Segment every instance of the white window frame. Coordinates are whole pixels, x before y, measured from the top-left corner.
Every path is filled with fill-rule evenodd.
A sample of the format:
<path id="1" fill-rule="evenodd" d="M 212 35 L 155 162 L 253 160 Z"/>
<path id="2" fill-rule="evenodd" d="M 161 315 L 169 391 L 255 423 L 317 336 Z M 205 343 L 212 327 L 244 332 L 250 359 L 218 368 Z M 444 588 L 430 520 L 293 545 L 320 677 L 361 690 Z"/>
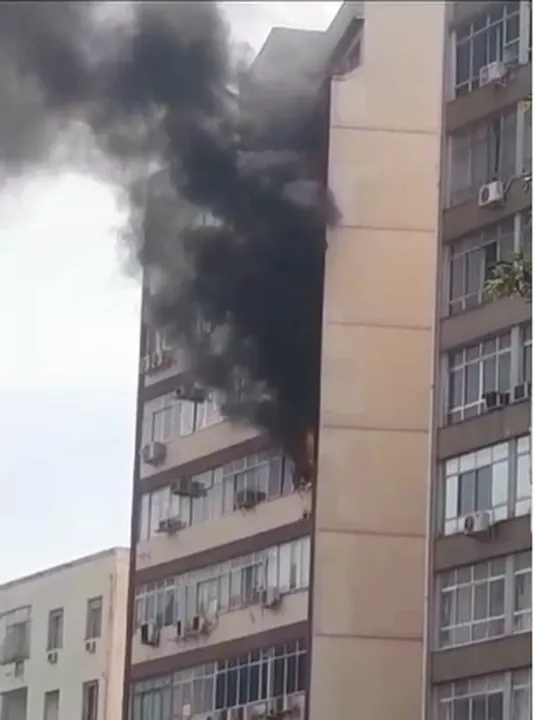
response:
<path id="1" fill-rule="evenodd" d="M 492 559 L 471 565 L 453 569 L 439 574 L 436 579 L 437 612 L 434 617 L 438 618 L 435 629 L 434 644 L 435 650 L 439 652 L 459 647 L 493 641 L 498 638 L 531 631 L 532 623 L 532 604 L 528 610 L 515 611 L 516 583 L 518 576 L 529 576 L 530 588 L 532 573 L 532 559 L 530 551 L 513 555 Z M 499 615 L 488 615 L 476 618 L 476 587 L 487 587 L 487 599 L 489 603 L 490 593 L 489 587 L 491 582 L 502 583 L 503 597 L 503 612 Z M 450 615 L 458 610 L 455 603 L 457 595 L 463 589 L 470 591 L 470 619 L 446 626 L 441 626 L 441 614 L 444 595 L 450 596 L 454 607 Z M 453 638 L 446 644 L 441 644 L 441 632 L 452 632 L 463 629 L 469 633 L 469 637 L 460 641 Z M 498 630 L 475 638 L 477 627 L 489 626 L 493 623 L 497 623 Z M 525 618 L 520 628 L 516 623 L 517 617 Z"/>
<path id="2" fill-rule="evenodd" d="M 453 207 L 472 200 L 477 197 L 480 187 L 494 180 L 500 180 L 505 183 L 522 174 L 523 146 L 522 142 L 523 112 L 522 107 L 519 102 L 514 109 L 506 108 L 494 118 L 481 120 L 458 131 L 449 135 L 447 142 L 449 149 L 448 155 L 449 159 L 447 177 L 447 207 Z M 497 161 L 497 173 L 493 173 L 493 168 L 487 167 L 486 177 L 473 177 L 473 152 L 480 152 L 481 148 L 487 159 L 493 155 Z M 513 167 L 506 167 L 502 164 L 507 156 L 503 149 L 503 138 L 510 139 L 507 132 L 506 119 L 511 118 L 515 115 L 514 158 Z M 459 173 L 455 162 L 459 155 L 466 166 L 466 176 L 470 177 L 462 186 L 456 178 Z M 498 136 L 491 129 L 498 120 L 500 124 Z M 463 141 L 464 146 L 459 146 L 455 152 L 456 146 Z M 481 134 L 477 139 L 476 133 Z"/>
<path id="3" fill-rule="evenodd" d="M 64 608 L 55 608 L 49 612 L 48 616 L 47 639 L 47 651 L 52 651 L 60 649 L 63 647 L 64 624 Z"/>
<path id="4" fill-rule="evenodd" d="M 20 661 L 30 658 L 32 606 L 21 606 L 0 615 L 0 664 L 8 664 L 14 661 Z M 19 628 L 20 639 L 15 643 L 11 638 L 10 630 L 15 627 Z"/>
<path id="5" fill-rule="evenodd" d="M 506 39 L 502 30 L 506 31 L 506 22 L 508 18 L 505 8 L 505 3 L 500 3 L 502 7 L 502 14 L 500 20 L 490 23 L 491 10 L 486 10 L 456 27 L 450 34 L 450 60 L 448 64 L 451 68 L 450 89 L 451 100 L 478 90 L 478 74 L 473 72 L 473 46 L 474 38 L 486 33 L 486 48 L 488 48 L 488 34 L 490 26 L 501 25 L 501 29 L 496 56 L 492 58 L 487 57 L 487 64 L 503 59 L 505 49 L 517 43 L 517 59 L 519 63 L 528 63 L 528 25 L 529 21 L 527 3 L 521 2 L 519 8 L 519 32 L 517 38 L 512 41 Z M 469 79 L 460 85 L 457 84 L 456 69 L 456 56 L 457 46 L 470 42 L 470 62 Z M 459 28 L 470 27 L 467 36 L 458 40 Z M 485 16 L 485 27 L 477 30 L 474 29 L 474 24 Z M 466 87 L 466 92 L 457 92 L 462 87 Z"/>
<path id="6" fill-rule="evenodd" d="M 442 410 L 441 426 L 458 423 L 484 413 L 485 409 L 481 396 L 478 401 L 457 407 L 454 412 L 460 414 L 455 420 L 450 417 L 453 412 L 449 406 L 450 395 L 451 359 L 455 354 L 462 352 L 466 353 L 469 349 L 504 336 L 509 333 L 511 337 L 510 348 L 511 355 L 510 390 L 522 382 L 521 371 L 521 356 L 522 350 L 521 331 L 522 325 L 512 327 L 497 336 L 487 336 L 466 346 L 460 346 L 449 350 L 442 354 L 440 372 L 442 378 L 440 396 L 440 402 Z M 479 374 L 480 391 L 482 392 L 483 373 Z M 465 364 L 457 366 L 465 367 Z"/>
<path id="7" fill-rule="evenodd" d="M 519 330 L 517 326 L 495 336 L 485 337 L 466 346 L 459 347 L 447 352 L 445 357 L 446 367 L 446 384 L 444 391 L 446 401 L 445 414 L 445 424 L 454 424 L 481 414 L 485 413 L 485 404 L 482 396 L 484 392 L 484 361 L 493 358 L 497 360 L 496 375 L 497 379 L 499 372 L 499 359 L 504 356 L 509 355 L 510 359 L 510 378 L 507 387 L 496 387 L 495 390 L 506 392 L 512 389 L 518 382 L 517 363 L 519 344 Z M 479 385 L 478 400 L 452 407 L 450 405 L 450 392 L 451 376 L 453 371 L 463 369 L 463 395 L 465 400 L 467 366 L 479 365 L 479 374 L 478 381 Z M 484 343 L 496 341 L 496 351 L 488 354 L 484 354 Z M 468 360 L 469 353 L 473 348 L 478 348 L 478 357 L 474 360 Z M 452 364 L 454 356 L 462 353 L 462 361 L 458 364 Z M 509 346 L 505 345 L 505 339 L 510 337 Z"/>
<path id="8" fill-rule="evenodd" d="M 237 611 L 258 604 L 257 590 L 268 588 L 278 590 L 282 596 L 307 590 L 309 586 L 310 560 L 310 537 L 306 536 L 296 540 L 194 571 L 137 587 L 135 597 L 134 629 L 144 622 L 153 622 L 161 628 L 195 617 L 203 612 L 215 612 L 220 615 Z M 205 607 L 202 589 L 211 585 L 209 607 Z M 244 583 L 244 576 L 251 574 L 252 583 Z M 172 596 L 172 614 L 169 604 Z"/>
<path id="9" fill-rule="evenodd" d="M 508 243 L 510 254 L 518 252 L 520 247 L 520 226 L 517 221 L 521 214 L 509 217 L 468 234 L 459 239 L 446 248 L 446 300 L 444 312 L 445 316 L 454 316 L 477 307 L 488 301 L 485 291 L 485 284 L 487 264 L 481 255 L 479 261 L 483 271 L 480 275 L 481 282 L 477 292 L 467 293 L 465 289 L 468 273 L 467 266 L 469 259 L 474 260 L 474 254 L 495 244 L 497 249 L 495 263 L 505 259 Z M 464 294 L 453 298 L 452 292 L 453 262 L 462 262 L 464 282 Z M 511 232 L 502 232 L 509 224 Z"/>
<path id="10" fill-rule="evenodd" d="M 531 494 L 518 496 L 519 484 L 519 466 L 520 458 L 528 458 L 525 464 L 530 467 L 530 435 L 517 437 L 503 442 L 444 460 L 440 467 L 438 476 L 440 483 L 439 501 L 437 505 L 437 534 L 450 535 L 462 532 L 461 520 L 464 515 L 453 515 L 447 516 L 447 505 L 454 504 L 458 507 L 459 481 L 461 473 L 492 466 L 492 485 L 494 481 L 494 473 L 493 469 L 496 464 L 507 464 L 507 503 L 489 508 L 492 512 L 495 520 L 502 520 L 529 514 L 531 510 Z"/>
<path id="11" fill-rule="evenodd" d="M 305 644 L 299 640 L 281 645 L 256 650 L 238 657 L 234 656 L 218 662 L 197 666 L 168 675 L 138 682 L 132 685 L 130 698 L 131 720 L 166 720 L 170 717 L 180 717 L 185 706 L 190 706 L 192 715 L 216 715 L 224 709 L 233 709 L 241 716 L 246 717 L 244 710 L 278 697 L 302 697 L 305 691 L 304 687 L 292 692 L 288 682 L 293 678 L 295 688 L 299 687 L 301 676 L 298 666 L 300 662 L 309 663 L 309 657 Z M 258 666 L 260 681 L 257 685 L 258 697 L 250 698 L 250 691 L 246 694 L 250 700 L 245 704 L 239 704 L 240 689 L 237 685 L 246 677 L 249 684 L 251 673 L 239 674 L 239 667 L 252 667 Z M 218 707 L 217 698 L 217 678 L 233 673 L 237 683 L 235 687 L 236 704 L 225 694 L 224 703 L 225 707 Z M 283 695 L 274 695 L 275 663 L 278 669 L 282 665 L 282 685 Z M 290 657 L 294 664 L 294 673 L 288 673 Z M 226 687 L 234 685 L 226 682 L 222 684 Z"/>
<path id="12" fill-rule="evenodd" d="M 503 697 L 503 715 L 502 720 L 516 720 L 512 714 L 513 706 L 513 692 L 516 687 L 520 690 L 528 689 L 528 697 L 531 698 L 532 692 L 532 673 L 531 668 L 524 668 L 510 672 L 464 679 L 449 683 L 444 683 L 434 687 L 434 717 L 439 720 L 446 717 L 452 720 L 474 720 L 472 704 L 467 715 L 454 715 L 453 701 L 465 698 L 483 697 L 492 692 L 501 692 Z M 451 712 L 440 713 L 440 705 L 451 703 Z M 530 720 L 531 714 L 518 719 L 521 720 Z"/>
<path id="13" fill-rule="evenodd" d="M 201 525 L 236 511 L 235 504 L 236 489 L 241 489 L 237 484 L 236 479 L 242 472 L 252 472 L 265 463 L 267 467 L 265 477 L 265 498 L 260 502 L 269 502 L 287 496 L 293 492 L 292 473 L 292 461 L 278 452 L 269 452 L 247 456 L 227 465 L 216 467 L 192 478 L 202 484 L 206 490 L 205 494 L 197 498 L 181 497 L 171 492 L 171 485 L 141 494 L 139 506 L 138 542 L 145 542 L 157 535 L 160 521 L 171 517 L 180 519 L 186 527 Z M 276 485 L 273 489 L 272 479 L 276 480 Z M 242 469 L 236 469 L 241 465 Z"/>

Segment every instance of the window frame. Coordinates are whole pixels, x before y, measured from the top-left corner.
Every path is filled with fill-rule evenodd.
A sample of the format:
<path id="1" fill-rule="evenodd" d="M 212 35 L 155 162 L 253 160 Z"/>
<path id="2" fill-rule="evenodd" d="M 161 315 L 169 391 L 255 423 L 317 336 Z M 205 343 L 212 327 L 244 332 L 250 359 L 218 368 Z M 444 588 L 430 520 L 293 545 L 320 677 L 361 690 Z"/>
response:
<path id="1" fill-rule="evenodd" d="M 61 696 L 59 688 L 54 690 L 45 691 L 44 695 L 43 714 L 43 720 L 50 720 L 50 701 L 54 699 L 58 713 L 56 716 L 56 720 L 58 720 L 59 716 L 60 700 Z"/>
<path id="2" fill-rule="evenodd" d="M 311 537 L 308 535 L 280 545 L 272 546 L 254 553 L 243 555 L 227 561 L 136 587 L 134 598 L 134 613 L 133 634 L 144 622 L 153 622 L 159 627 L 171 627 L 179 620 L 183 621 L 205 612 L 216 612 L 218 616 L 244 609 L 259 604 L 255 590 L 266 588 L 278 590 L 282 596 L 309 590 Z M 207 608 L 203 603 L 202 588 L 212 587 L 210 604 Z M 234 581 L 238 590 L 233 591 Z"/>
<path id="3" fill-rule="evenodd" d="M 517 63 L 523 64 L 527 62 L 529 23 L 529 19 L 524 10 L 524 3 L 518 3 L 517 9 L 509 15 L 505 8 L 510 4 L 502 2 L 497 8 L 487 9 L 457 26 L 451 34 L 450 53 L 450 59 L 451 77 L 450 82 L 451 100 L 475 92 L 479 87 L 479 78 L 480 68 L 475 74 L 474 67 L 474 58 L 475 42 L 483 36 L 486 56 L 485 61 L 482 67 L 496 61 L 505 61 L 505 50 L 517 43 L 517 56 L 510 62 L 511 66 Z M 468 45 L 469 67 L 465 81 L 458 82 L 458 69 L 460 65 L 458 58 L 459 47 Z M 517 37 L 513 39 L 507 37 L 507 23 L 517 15 L 518 25 Z M 490 53 L 490 35 L 491 29 L 497 29 L 494 56 Z M 492 15 L 497 12 L 500 5 L 501 15 L 492 19 Z M 483 25 L 482 19 L 486 20 Z"/>
<path id="4" fill-rule="evenodd" d="M 220 661 L 193 667 L 168 675 L 158 677 L 132 684 L 129 697 L 132 720 L 167 720 L 169 716 L 180 715 L 185 705 L 191 705 L 191 715 L 209 714 L 216 716 L 222 709 L 238 711 L 283 697 L 304 697 L 309 657 L 305 640 L 298 639 L 281 645 L 257 649 L 239 656 L 233 656 Z M 241 693 L 239 685 L 246 682 L 246 692 Z M 290 664 L 294 664 L 294 671 L 290 672 Z"/>
<path id="5" fill-rule="evenodd" d="M 188 527 L 198 526 L 238 511 L 235 506 L 235 497 L 238 490 L 238 477 L 245 473 L 253 474 L 260 467 L 266 466 L 264 480 L 265 497 L 258 502 L 269 502 L 285 497 L 293 492 L 293 462 L 274 449 L 265 452 L 242 457 L 234 461 L 235 470 L 230 470 L 231 463 L 213 468 L 191 478 L 202 483 L 206 489 L 205 493 L 198 498 L 180 497 L 172 493 L 170 485 L 141 494 L 138 511 L 138 542 L 146 542 L 158 535 L 159 522 L 170 517 L 178 518 Z M 243 465 L 243 469 L 237 469 L 239 462 Z M 260 463 L 258 457 L 264 458 Z"/>
<path id="6" fill-rule="evenodd" d="M 29 659 L 31 654 L 31 635 L 32 605 L 27 605 L 15 608 L 0 615 L 0 630 L 1 634 L 0 653 L 0 665 L 8 664 Z M 15 644 L 11 638 L 12 633 L 9 632 L 14 628 L 19 628 L 21 639 Z"/>
<path id="7" fill-rule="evenodd" d="M 48 617 L 47 636 L 47 652 L 58 650 L 63 648 L 64 622 L 64 608 L 56 608 L 49 611 Z"/>
<path id="8" fill-rule="evenodd" d="M 474 350 L 490 342 L 502 343 L 503 338 L 510 337 L 510 371 L 508 381 L 508 388 L 501 387 L 500 392 L 511 392 L 518 385 L 522 383 L 520 371 L 521 364 L 520 355 L 522 350 L 521 335 L 522 324 L 513 326 L 497 335 L 484 336 L 466 345 L 458 346 L 445 350 L 441 357 L 441 373 L 442 381 L 440 389 L 441 427 L 459 423 L 486 413 L 485 406 L 481 396 L 484 388 L 484 374 L 480 370 L 480 366 L 483 359 L 487 361 L 496 355 L 488 352 L 482 359 L 483 352 L 479 350 L 477 359 L 466 361 L 466 357 Z M 479 396 L 478 400 L 455 406 L 451 406 L 451 394 L 453 387 L 451 380 L 453 371 L 463 369 L 463 386 L 462 396 L 465 402 L 466 396 L 466 367 L 478 364 L 479 368 L 478 372 Z M 502 358 L 509 350 L 503 346 L 498 353 Z M 462 353 L 462 361 L 451 365 L 458 358 Z M 497 365 L 494 370 L 498 374 Z"/>
<path id="9" fill-rule="evenodd" d="M 471 704 L 467 714 L 456 715 L 454 711 L 454 701 L 464 698 L 481 697 L 487 696 L 486 689 L 493 693 L 500 692 L 503 698 L 502 707 L 502 720 L 517 720 L 513 714 L 514 689 L 526 690 L 531 706 L 532 686 L 532 669 L 529 667 L 506 672 L 467 678 L 434 686 L 433 698 L 434 712 L 434 718 L 447 718 L 451 720 L 474 720 Z M 451 704 L 451 712 L 440 713 L 440 704 Z M 486 704 L 486 712 L 484 720 L 489 720 Z M 456 688 L 465 690 L 463 692 L 455 692 Z"/>
<path id="10" fill-rule="evenodd" d="M 444 311 L 444 317 L 451 317 L 484 305 L 490 301 L 485 290 L 485 282 L 489 268 L 495 263 L 507 258 L 519 250 L 519 229 L 516 216 L 512 215 L 467 234 L 450 244 L 446 252 L 447 261 L 445 265 L 446 279 L 446 297 Z M 470 265 L 470 261 L 479 266 L 480 282 L 478 289 L 474 291 L 468 291 Z M 491 246 L 495 246 L 495 260 L 489 263 L 487 257 L 487 251 Z M 461 278 L 462 292 L 455 295 L 455 286 L 458 282 L 458 274 Z"/>
<path id="11" fill-rule="evenodd" d="M 459 499 L 460 489 L 458 481 L 462 472 L 468 472 L 472 469 L 492 467 L 492 498 L 493 496 L 493 485 L 495 481 L 494 469 L 496 465 L 506 465 L 507 470 L 506 503 L 500 503 L 487 508 L 493 515 L 495 521 L 528 515 L 531 511 L 532 498 L 531 487 L 527 494 L 519 495 L 519 491 L 525 491 L 524 482 L 520 482 L 531 466 L 530 435 L 521 435 L 502 442 L 483 447 L 473 451 L 445 459 L 440 465 L 438 474 L 439 482 L 438 502 L 436 504 L 436 536 L 449 536 L 462 532 L 462 519 L 466 514 L 447 515 L 447 507 L 455 504 L 459 509 Z M 481 509 L 475 507 L 471 512 L 476 512 Z"/>
<path id="12" fill-rule="evenodd" d="M 86 611 L 85 640 L 95 640 L 101 638 L 103 627 L 103 612 L 104 602 L 103 595 L 100 595 L 91 597 L 87 600 Z"/>
<path id="13" fill-rule="evenodd" d="M 490 559 L 456 568 L 440 573 L 436 576 L 435 587 L 437 604 L 435 616 L 437 620 L 434 630 L 434 651 L 439 652 L 493 641 L 497 639 L 531 632 L 532 624 L 532 557 L 529 550 L 504 557 Z M 525 585 L 530 596 L 530 607 L 516 611 L 518 577 L 526 577 Z M 492 588 L 502 585 L 502 613 L 491 613 Z M 462 592 L 469 601 L 469 620 L 458 621 L 458 597 Z M 448 625 L 443 623 L 444 600 L 446 596 L 452 599 L 448 601 L 451 621 Z M 487 605 L 485 615 L 478 615 L 477 602 L 484 594 Z M 467 631 L 466 639 L 454 640 L 454 632 Z M 449 642 L 442 642 L 442 633 L 448 633 L 450 637 Z M 487 633 L 476 636 L 478 627 L 484 629 L 485 624 Z M 520 627 L 515 621 L 520 617 L 526 621 Z M 496 629 L 491 633 L 492 623 Z"/>
<path id="14" fill-rule="evenodd" d="M 99 702 L 100 688 L 98 680 L 92 680 L 82 683 L 82 705 L 81 720 L 98 720 Z"/>

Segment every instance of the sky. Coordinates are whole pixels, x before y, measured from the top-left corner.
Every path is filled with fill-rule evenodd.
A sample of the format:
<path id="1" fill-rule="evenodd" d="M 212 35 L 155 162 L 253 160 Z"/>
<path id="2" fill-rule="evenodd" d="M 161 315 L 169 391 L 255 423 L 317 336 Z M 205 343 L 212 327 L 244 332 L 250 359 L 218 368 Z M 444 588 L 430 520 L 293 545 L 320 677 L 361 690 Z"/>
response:
<path id="1" fill-rule="evenodd" d="M 25 179 L 0 189 L 0 436 L 0 583 L 116 545 L 128 546 L 134 446 L 135 400 L 137 377 L 140 292 L 137 281 L 124 273 L 119 257 L 117 235 L 124 217 L 109 189 L 91 178 L 73 175 L 43 176 Z M 237 2 L 224 4 L 236 40 L 248 42 L 258 50 L 273 25 L 325 30 L 341 2 Z"/>

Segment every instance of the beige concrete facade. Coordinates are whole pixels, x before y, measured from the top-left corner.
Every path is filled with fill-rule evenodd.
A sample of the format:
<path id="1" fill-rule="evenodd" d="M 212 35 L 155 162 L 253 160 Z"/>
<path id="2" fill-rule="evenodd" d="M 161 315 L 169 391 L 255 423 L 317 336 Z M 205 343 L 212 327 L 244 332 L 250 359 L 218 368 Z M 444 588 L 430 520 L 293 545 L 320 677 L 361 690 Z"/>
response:
<path id="1" fill-rule="evenodd" d="M 370 717 L 374 720 L 411 720 L 420 716 L 422 685 L 424 571 L 432 343 L 439 211 L 439 184 L 445 3 L 365 2 L 362 64 L 347 76 L 334 79 L 332 86 L 329 167 L 329 181 L 342 211 L 341 225 L 329 234 L 329 249 L 326 258 L 319 457 L 315 512 L 310 709 L 310 719 Z M 417 42 L 407 42 L 417 27 Z"/>

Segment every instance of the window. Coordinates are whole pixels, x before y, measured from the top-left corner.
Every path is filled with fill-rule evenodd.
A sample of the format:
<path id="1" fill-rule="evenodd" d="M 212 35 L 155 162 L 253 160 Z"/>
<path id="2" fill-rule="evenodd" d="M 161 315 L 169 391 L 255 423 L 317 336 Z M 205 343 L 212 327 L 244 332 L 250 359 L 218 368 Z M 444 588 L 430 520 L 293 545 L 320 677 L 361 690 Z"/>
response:
<path id="1" fill-rule="evenodd" d="M 505 720 L 504 703 L 506 683 L 506 675 L 497 675 L 471 679 L 450 684 L 438 688 L 438 720 Z"/>
<path id="2" fill-rule="evenodd" d="M 521 364 L 520 375 L 522 382 L 531 382 L 532 378 L 532 327 L 531 323 L 529 323 L 521 328 L 521 342 L 522 348 L 520 364 Z"/>
<path id="3" fill-rule="evenodd" d="M 516 555 L 514 558 L 514 589 L 513 628 L 514 632 L 527 632 L 531 630 L 532 624 L 532 555 L 530 551 Z"/>
<path id="4" fill-rule="evenodd" d="M 21 662 L 30 657 L 30 638 L 31 616 L 31 607 L 25 606 L 6 613 L 0 616 L 1 663 L 6 664 L 14 662 Z"/>
<path id="5" fill-rule="evenodd" d="M 201 524 L 235 511 L 235 497 L 237 492 L 246 489 L 252 489 L 256 491 L 260 500 L 271 500 L 290 494 L 293 489 L 293 463 L 275 452 L 269 451 L 241 458 L 224 466 L 216 467 L 192 478 L 204 486 L 206 492 L 202 497 L 194 498 L 179 496 L 173 493 L 170 486 L 142 495 L 140 506 L 139 541 L 146 540 L 158 533 L 161 521 L 171 517 L 180 519 L 187 526 Z"/>
<path id="6" fill-rule="evenodd" d="M 490 122 L 475 125 L 452 135 L 450 139 L 450 192 L 449 203 L 453 206 L 476 196 L 481 186 L 495 180 L 505 181 L 516 175 L 516 152 L 518 129 L 518 108 L 514 108 L 498 116 Z"/>
<path id="7" fill-rule="evenodd" d="M 53 690 L 45 693 L 44 698 L 44 709 L 43 720 L 59 720 L 59 712 L 60 690 Z"/>
<path id="8" fill-rule="evenodd" d="M 532 110 L 529 104 L 523 111 L 523 123 L 524 121 L 523 134 L 522 161 L 522 171 L 529 174 L 532 170 Z"/>
<path id="9" fill-rule="evenodd" d="M 63 647 L 63 636 L 64 614 L 63 609 L 56 609 L 51 611 L 50 612 L 48 618 L 48 625 L 47 648 L 48 651 L 59 649 Z"/>
<path id="10" fill-rule="evenodd" d="M 100 638 L 102 629 L 102 618 L 103 600 L 102 595 L 88 600 L 87 605 L 86 628 L 85 640 Z"/>
<path id="11" fill-rule="evenodd" d="M 98 715 L 99 687 L 98 681 L 94 680 L 83 684 L 82 689 L 82 720 L 98 720 Z"/>
<path id="12" fill-rule="evenodd" d="M 456 314 L 479 305 L 487 299 L 484 290 L 485 283 L 489 270 L 498 262 L 511 257 L 514 251 L 514 217 L 512 216 L 503 221 L 487 227 L 482 230 L 465 237 L 451 245 L 449 269 L 449 314 Z"/>
<path id="13" fill-rule="evenodd" d="M 531 553 L 527 552 L 508 557 L 503 557 L 456 569 L 442 574 L 438 579 L 439 589 L 439 630 L 438 645 L 440 649 L 472 643 L 517 632 L 529 632 L 531 627 Z"/>
<path id="14" fill-rule="evenodd" d="M 511 720 L 532 720 L 532 686 L 531 669 L 518 670 L 512 673 L 512 711 L 510 715 Z"/>
<path id="15" fill-rule="evenodd" d="M 149 355 L 155 353 L 159 353 L 165 350 L 171 350 L 172 346 L 165 332 L 147 326 L 146 337 L 145 355 Z"/>
<path id="16" fill-rule="evenodd" d="M 517 472 L 515 487 L 515 516 L 528 515 L 531 511 L 532 482 L 531 467 L 531 436 L 525 436 L 517 440 L 516 447 L 516 474 Z"/>
<path id="17" fill-rule="evenodd" d="M 444 529 L 445 534 L 460 532 L 462 528 L 462 518 L 467 514 L 481 510 L 494 510 L 494 520 L 505 519 L 508 515 L 509 459 L 509 443 L 504 443 L 448 460 L 445 464 L 445 506 Z"/>
<path id="18" fill-rule="evenodd" d="M 531 668 L 526 668 L 508 673 L 497 675 L 485 676 L 458 681 L 450 684 L 438 686 L 436 694 L 438 709 L 436 716 L 439 720 L 531 720 Z"/>
<path id="19" fill-rule="evenodd" d="M 192 715 L 208 713 L 227 708 L 239 708 L 275 698 L 289 695 L 297 696 L 304 691 L 307 671 L 307 653 L 303 642 L 295 641 L 278 646 L 255 650 L 241 656 L 184 670 L 171 675 L 137 683 L 132 687 L 131 712 L 132 720 L 164 720 L 181 714 L 185 706 L 190 706 Z"/>
<path id="20" fill-rule="evenodd" d="M 519 249 L 530 261 L 532 257 L 532 216 L 531 209 L 521 213 L 520 220 L 520 245 Z"/>
<path id="21" fill-rule="evenodd" d="M 503 392 L 509 391 L 511 386 L 511 332 L 485 340 L 454 352 L 449 355 L 449 391 L 448 418 L 449 422 L 455 422 L 475 416 L 485 410 L 484 394 L 495 390 Z"/>
<path id="22" fill-rule="evenodd" d="M 463 517 L 467 514 L 481 510 L 491 510 L 495 521 L 530 513 L 531 503 L 530 464 L 530 437 L 526 436 L 446 460 L 444 467 L 444 496 L 442 521 L 438 527 L 446 536 L 462 531 Z"/>
<path id="23" fill-rule="evenodd" d="M 519 59 L 520 15 L 520 2 L 501 2 L 495 3 L 491 9 L 457 28 L 455 34 L 455 80 L 454 85 L 455 97 L 466 94 L 479 87 L 479 74 L 482 67 L 496 61 L 503 61 L 512 62 Z"/>
<path id="24" fill-rule="evenodd" d="M 306 537 L 285 544 L 233 559 L 223 563 L 139 587 L 136 592 L 135 607 L 135 629 L 145 622 L 151 621 L 162 627 L 174 625 L 177 621 L 191 618 L 204 611 L 224 613 L 259 603 L 257 591 L 261 588 L 276 588 L 282 593 L 288 593 L 308 588 L 309 582 L 310 538 Z"/>
<path id="25" fill-rule="evenodd" d="M 222 421 L 223 417 L 215 394 L 209 395 L 206 401 L 201 403 L 194 403 L 177 399 L 173 392 L 152 400 L 145 405 L 143 423 L 143 445 L 152 442 L 168 442 L 177 437 L 183 437 Z"/>
<path id="26" fill-rule="evenodd" d="M 501 558 L 489 562 L 481 563 L 477 565 L 464 567 L 445 574 L 441 577 L 439 647 L 443 648 L 460 645 L 502 635 L 505 631 L 504 610 L 505 584 L 505 560 Z"/>
<path id="27" fill-rule="evenodd" d="M 353 71 L 360 66 L 362 57 L 362 42 L 363 34 L 360 29 L 351 41 L 343 57 L 339 63 L 335 71 L 335 75 L 345 75 Z"/>

